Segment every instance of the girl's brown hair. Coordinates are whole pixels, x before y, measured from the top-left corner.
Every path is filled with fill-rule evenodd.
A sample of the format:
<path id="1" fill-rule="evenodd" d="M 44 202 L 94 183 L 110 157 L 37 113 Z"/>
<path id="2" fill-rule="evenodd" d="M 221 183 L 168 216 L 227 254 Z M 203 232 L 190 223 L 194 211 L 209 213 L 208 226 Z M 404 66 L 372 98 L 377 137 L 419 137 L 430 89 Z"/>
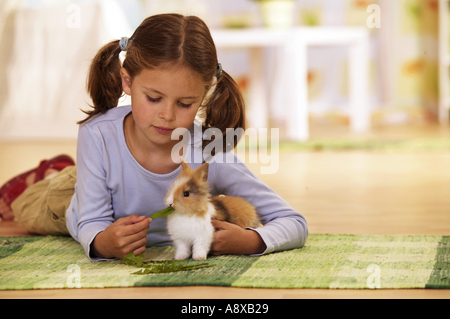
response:
<path id="1" fill-rule="evenodd" d="M 149 17 L 142 22 L 130 39 L 122 66 L 119 56 L 122 50 L 119 45 L 119 40 L 111 42 L 100 49 L 91 64 L 87 81 L 87 90 L 93 101 L 93 110 L 83 111 L 89 116 L 78 124 L 82 124 L 94 116 L 117 106 L 120 99 L 123 95 L 122 82 L 120 74 L 121 67 L 125 68 L 133 80 L 143 69 L 152 69 L 169 64 L 181 63 L 197 74 L 205 82 L 205 93 L 211 90 L 211 94 L 205 99 L 200 111 L 204 120 L 204 129 L 213 127 L 221 130 L 225 140 L 226 128 L 240 128 L 245 129 L 245 110 L 243 98 L 237 84 L 227 72 L 223 71 L 215 83 L 218 62 L 216 48 L 208 28 L 202 20 L 194 16 L 185 16 L 177 14 L 162 14 Z"/>

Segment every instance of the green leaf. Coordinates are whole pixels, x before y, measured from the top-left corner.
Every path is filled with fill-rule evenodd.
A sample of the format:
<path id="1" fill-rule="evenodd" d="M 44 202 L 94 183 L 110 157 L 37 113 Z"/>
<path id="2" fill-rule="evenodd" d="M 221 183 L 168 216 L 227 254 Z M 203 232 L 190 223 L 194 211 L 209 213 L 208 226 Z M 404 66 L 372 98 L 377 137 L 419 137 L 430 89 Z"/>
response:
<path id="1" fill-rule="evenodd" d="M 135 256 L 133 252 L 132 252 L 122 259 L 127 264 L 132 266 L 141 267 L 143 266 L 143 254 L 136 256 Z"/>
<path id="2" fill-rule="evenodd" d="M 183 271 L 194 270 L 204 268 L 213 267 L 217 265 L 209 265 L 208 263 L 204 263 L 195 265 L 187 265 L 183 264 L 179 261 L 170 260 L 152 261 L 143 262 L 143 254 L 136 256 L 135 257 L 133 252 L 132 252 L 122 259 L 127 265 L 144 268 L 130 274 L 135 275 L 145 275 L 155 273 L 167 273 Z"/>
<path id="3" fill-rule="evenodd" d="M 155 218 L 161 218 L 166 217 L 170 215 L 175 211 L 174 208 L 170 207 L 168 207 L 162 210 L 157 212 L 150 216 L 150 218 L 154 219 Z"/>
<path id="4" fill-rule="evenodd" d="M 177 261 L 169 260 L 165 260 L 163 261 L 155 261 L 145 262 L 145 268 L 139 270 L 130 274 L 135 275 L 145 275 L 155 273 L 167 273 L 183 271 L 193 270 L 211 267 L 217 266 L 215 265 L 209 265 L 208 263 L 204 263 L 195 265 L 184 265 Z"/>
<path id="5" fill-rule="evenodd" d="M 130 274 L 134 275 L 146 275 L 150 273 L 151 273 L 150 269 L 146 268 L 142 269 L 141 269 L 133 273 Z"/>

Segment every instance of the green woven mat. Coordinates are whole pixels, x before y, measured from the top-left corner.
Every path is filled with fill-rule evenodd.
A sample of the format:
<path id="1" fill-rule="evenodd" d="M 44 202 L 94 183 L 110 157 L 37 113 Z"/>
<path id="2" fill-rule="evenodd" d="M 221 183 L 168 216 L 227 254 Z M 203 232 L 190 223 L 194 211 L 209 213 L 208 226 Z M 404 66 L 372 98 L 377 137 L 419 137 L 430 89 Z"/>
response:
<path id="1" fill-rule="evenodd" d="M 152 274 L 143 276 L 131 275 L 138 269 L 125 264 L 121 261 L 99 262 L 92 262 L 87 259 L 81 246 L 69 237 L 16 237 L 0 238 L 0 290 L 67 288 L 91 288 L 145 286 L 191 286 L 195 285 L 272 288 L 344 288 L 353 289 L 376 288 L 439 288 L 450 289 L 450 237 L 440 236 L 331 235 L 330 235 L 311 234 L 304 248 L 271 254 L 260 257 L 238 256 L 222 256 L 210 258 L 206 262 L 217 265 L 209 268 L 174 273 Z M 173 246 L 148 248 L 145 256 L 146 260 L 164 260 L 173 258 Z M 187 264 L 198 264 L 190 259 Z"/>

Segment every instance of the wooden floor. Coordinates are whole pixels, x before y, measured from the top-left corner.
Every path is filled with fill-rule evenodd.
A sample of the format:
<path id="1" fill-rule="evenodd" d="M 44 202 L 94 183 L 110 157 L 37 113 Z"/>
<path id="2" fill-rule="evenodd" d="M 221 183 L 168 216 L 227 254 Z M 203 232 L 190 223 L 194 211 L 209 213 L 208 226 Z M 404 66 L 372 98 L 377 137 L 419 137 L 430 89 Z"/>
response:
<path id="1" fill-rule="evenodd" d="M 294 207 L 304 215 L 308 221 L 310 233 L 399 234 L 450 235 L 450 153 L 390 153 L 353 151 L 353 152 L 281 153 L 279 157 L 279 171 L 274 175 L 260 175 L 260 167 L 265 165 L 248 164 L 250 168 Z M 376 290 L 264 289 L 249 289 L 214 287 L 179 287 L 175 288 L 138 288 L 20 291 L 0 291 L 0 299 L 8 298 L 277 298 L 450 298 L 450 290 Z M 0 142 L 0 185 L 16 174 L 36 166 L 39 160 L 63 153 L 75 156 L 76 141 L 58 142 Z M 377 137 L 382 139 L 413 137 L 450 137 L 450 129 L 436 126 L 380 128 L 361 136 L 349 135 L 347 130 L 340 130 L 343 136 L 351 138 Z M 0 222 L 0 236 L 12 236 L 27 234 L 16 222 Z M 321 137 L 318 131 L 314 137 Z"/>

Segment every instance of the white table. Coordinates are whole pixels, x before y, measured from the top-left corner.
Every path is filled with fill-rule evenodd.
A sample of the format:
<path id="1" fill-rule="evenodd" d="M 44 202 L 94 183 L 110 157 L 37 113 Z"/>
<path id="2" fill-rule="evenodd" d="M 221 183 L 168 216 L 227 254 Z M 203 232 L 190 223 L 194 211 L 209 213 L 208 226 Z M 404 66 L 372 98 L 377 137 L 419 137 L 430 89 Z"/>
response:
<path id="1" fill-rule="evenodd" d="M 285 30 L 280 30 L 261 28 L 234 30 L 212 30 L 212 35 L 217 48 L 250 48 L 251 54 L 250 102 L 248 113 L 248 119 L 252 128 L 268 128 L 267 117 L 268 113 L 267 98 L 263 83 L 263 67 L 262 48 L 267 47 L 280 47 L 281 78 L 272 89 L 275 94 L 282 94 L 286 103 L 286 122 L 288 139 L 304 141 L 309 138 L 307 77 L 308 69 L 307 50 L 308 46 L 339 45 L 344 44 L 349 45 L 350 111 L 351 127 L 353 131 L 364 131 L 370 128 L 370 116 L 368 98 L 369 55 L 369 32 L 367 28 L 361 27 L 297 27 Z"/>

